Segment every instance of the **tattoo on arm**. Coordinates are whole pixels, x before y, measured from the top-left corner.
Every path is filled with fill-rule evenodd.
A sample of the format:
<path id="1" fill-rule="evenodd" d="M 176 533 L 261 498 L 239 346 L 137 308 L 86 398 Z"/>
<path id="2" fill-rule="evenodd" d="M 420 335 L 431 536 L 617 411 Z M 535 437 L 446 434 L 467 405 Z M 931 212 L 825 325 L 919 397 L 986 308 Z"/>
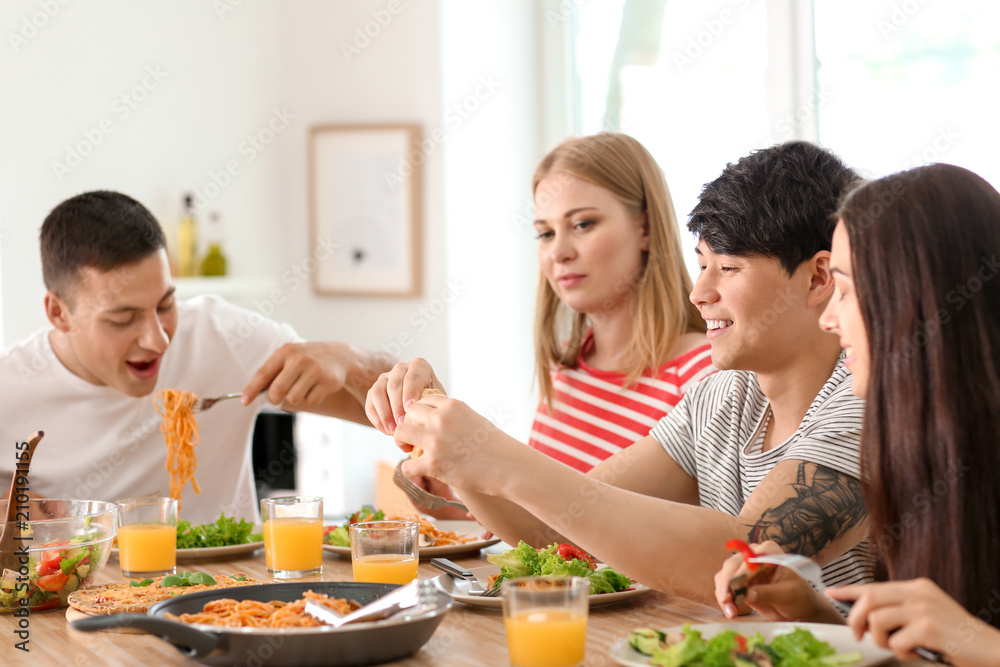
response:
<path id="1" fill-rule="evenodd" d="M 786 500 L 779 505 L 765 511 L 749 532 L 749 542 L 760 542 L 770 539 L 780 544 L 787 551 L 812 557 L 866 519 L 867 515 L 859 481 L 852 477 L 815 463 L 801 462 L 798 469 L 796 482 L 793 486 L 796 496 Z"/>

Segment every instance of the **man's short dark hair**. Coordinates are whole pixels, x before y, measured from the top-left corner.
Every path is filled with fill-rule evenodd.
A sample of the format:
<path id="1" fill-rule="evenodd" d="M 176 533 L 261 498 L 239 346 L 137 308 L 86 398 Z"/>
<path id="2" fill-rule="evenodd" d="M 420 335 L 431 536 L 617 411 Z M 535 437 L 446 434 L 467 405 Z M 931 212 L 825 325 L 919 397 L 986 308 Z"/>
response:
<path id="1" fill-rule="evenodd" d="M 95 191 L 82 194 L 66 200 L 53 209 L 43 223 L 40 234 L 43 277 L 46 287 L 67 299 L 70 295 L 66 293 L 82 268 L 89 267 L 105 272 L 142 260 L 166 246 L 166 239 L 158 222 L 144 206 L 128 196 L 113 191 Z"/>
<path id="2" fill-rule="evenodd" d="M 809 142 L 794 141 L 756 151 L 725 168 L 720 176 L 705 186 L 688 222 L 688 229 L 704 241 L 714 253 L 735 256 L 768 256 L 778 259 L 790 276 L 801 263 L 822 250 L 830 250 L 836 219 L 834 215 L 842 195 L 862 179 L 829 151 Z"/>

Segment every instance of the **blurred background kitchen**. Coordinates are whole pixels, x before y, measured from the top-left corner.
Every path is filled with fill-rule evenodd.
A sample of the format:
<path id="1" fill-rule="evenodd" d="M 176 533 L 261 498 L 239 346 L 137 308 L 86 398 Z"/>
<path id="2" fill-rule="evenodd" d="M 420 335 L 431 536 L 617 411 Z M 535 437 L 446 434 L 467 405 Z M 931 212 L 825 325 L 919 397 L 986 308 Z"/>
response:
<path id="1" fill-rule="evenodd" d="M 48 210 L 69 196 L 96 188 L 122 191 L 146 204 L 169 232 L 178 224 L 183 194 L 194 193 L 203 235 L 211 213 L 217 213 L 228 270 L 224 278 L 179 278 L 181 296 L 210 292 L 295 327 L 306 339 L 335 339 L 431 361 L 452 395 L 466 401 L 518 438 L 526 439 L 533 409 L 531 333 L 536 270 L 530 178 L 539 157 L 564 137 L 608 128 L 629 132 L 648 146 L 663 167 L 682 221 L 705 183 L 750 150 L 793 138 L 817 140 L 872 177 L 934 161 L 970 167 L 1000 188 L 999 131 L 996 118 L 1000 64 L 1000 4 L 985 0 L 558 0 L 87 0 L 6 0 L 0 10 L 0 251 L 0 343 L 11 344 L 45 324 L 37 233 Z M 416 297 L 331 296 L 314 293 L 310 282 L 321 249 L 309 236 L 308 142 L 313 125 L 413 123 L 421 127 L 422 293 Z M 390 439 L 370 429 L 307 415 L 294 421 L 267 417 L 258 425 L 258 478 L 265 491 L 291 486 L 326 497 L 328 516 L 373 500 L 375 461 L 400 457 Z"/>

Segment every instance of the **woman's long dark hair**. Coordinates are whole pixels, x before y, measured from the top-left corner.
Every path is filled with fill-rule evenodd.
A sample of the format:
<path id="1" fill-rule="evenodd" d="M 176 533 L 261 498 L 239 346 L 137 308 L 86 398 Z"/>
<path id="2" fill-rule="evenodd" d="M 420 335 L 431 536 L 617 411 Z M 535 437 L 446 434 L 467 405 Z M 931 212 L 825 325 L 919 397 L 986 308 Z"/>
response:
<path id="1" fill-rule="evenodd" d="M 1000 618 L 988 604 L 994 594 L 1000 598 L 1000 274 L 1000 193 L 976 174 L 958 167 L 939 164 L 910 170 L 865 184 L 845 198 L 839 213 L 849 232 L 855 283 L 869 340 L 871 363 L 862 441 L 862 474 L 874 541 L 892 580 L 928 577 L 971 612 L 1000 627 Z"/>

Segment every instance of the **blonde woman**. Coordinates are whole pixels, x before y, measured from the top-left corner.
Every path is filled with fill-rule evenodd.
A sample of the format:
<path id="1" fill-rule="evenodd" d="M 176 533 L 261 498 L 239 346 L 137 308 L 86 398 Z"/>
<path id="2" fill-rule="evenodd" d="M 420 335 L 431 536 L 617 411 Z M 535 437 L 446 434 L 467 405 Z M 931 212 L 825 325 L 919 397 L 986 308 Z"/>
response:
<path id="1" fill-rule="evenodd" d="M 541 398 L 529 445 L 583 472 L 647 435 L 652 426 L 678 402 L 689 386 L 711 372 L 711 349 L 705 336 L 705 323 L 688 297 L 693 284 L 685 268 L 677 220 L 664 176 L 649 152 L 636 139 L 615 132 L 564 141 L 543 159 L 533 176 L 540 271 L 535 324 L 536 373 Z"/>
<path id="2" fill-rule="evenodd" d="M 563 141 L 540 162 L 533 179 L 540 272 L 535 325 L 536 370 L 541 398 L 529 445 L 583 472 L 647 435 L 654 424 L 676 404 L 688 387 L 713 371 L 705 323 L 688 297 L 693 284 L 684 266 L 679 229 L 663 173 L 649 153 L 637 140 L 616 132 Z M 382 375 L 369 392 L 366 409 L 373 425 L 390 435 L 426 385 L 442 389 L 427 361 L 416 359 Z"/>

